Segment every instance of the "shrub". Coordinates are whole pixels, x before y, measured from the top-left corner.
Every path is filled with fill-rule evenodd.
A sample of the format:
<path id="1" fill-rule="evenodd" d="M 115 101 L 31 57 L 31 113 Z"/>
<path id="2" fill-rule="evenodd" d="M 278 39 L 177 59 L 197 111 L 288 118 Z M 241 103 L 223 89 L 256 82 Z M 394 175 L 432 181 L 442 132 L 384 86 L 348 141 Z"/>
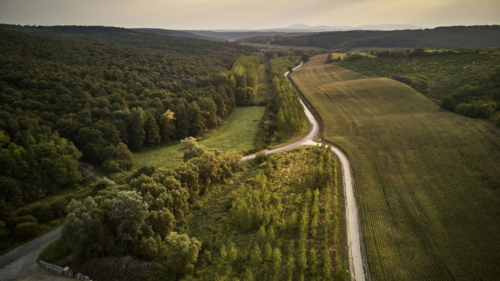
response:
<path id="1" fill-rule="evenodd" d="M 34 237 L 39 233 L 41 229 L 37 222 L 35 221 L 33 222 L 25 222 L 17 224 L 14 231 L 15 235 L 19 238 L 25 240 L 25 239 L 29 239 Z"/>
<path id="2" fill-rule="evenodd" d="M 254 158 L 254 163 L 258 165 L 264 163 L 266 160 L 267 162 L 267 154 L 264 152 L 259 152 L 258 154 L 257 152 L 255 159 Z"/>

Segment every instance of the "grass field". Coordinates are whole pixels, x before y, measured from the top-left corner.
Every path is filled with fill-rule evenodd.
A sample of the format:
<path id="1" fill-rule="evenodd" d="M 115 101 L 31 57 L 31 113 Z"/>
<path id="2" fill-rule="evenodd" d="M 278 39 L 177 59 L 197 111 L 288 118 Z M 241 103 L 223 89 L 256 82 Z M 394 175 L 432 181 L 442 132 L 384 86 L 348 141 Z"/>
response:
<path id="1" fill-rule="evenodd" d="M 318 47 L 308 47 L 290 46 L 280 45 L 270 44 L 270 42 L 264 43 L 253 43 L 245 42 L 239 44 L 249 46 L 260 48 L 277 49 L 285 49 L 289 50 L 292 49 L 297 50 L 312 51 L 310 50 L 319 51 L 324 51 L 328 49 L 326 49 Z"/>
<path id="2" fill-rule="evenodd" d="M 233 150 L 242 151 L 251 150 L 254 146 L 254 142 L 258 127 L 259 122 L 265 112 L 265 107 L 259 106 L 251 106 L 247 107 L 238 107 L 226 121 L 224 125 L 213 135 L 208 138 L 198 142 L 208 148 L 217 148 L 223 152 L 227 152 Z M 180 144 L 176 144 L 166 146 L 158 147 L 144 151 L 134 153 L 134 171 L 144 166 L 148 166 L 173 168 L 183 162 L 183 152 L 178 151 Z M 106 174 L 110 179 L 119 182 L 129 174 L 119 173 L 114 174 Z"/>
<path id="3" fill-rule="evenodd" d="M 441 109 L 434 103 L 408 86 L 387 78 L 370 78 L 334 65 L 324 64 L 325 55 L 312 57 L 310 62 L 293 72 L 291 76 L 323 120 L 324 126 L 323 139 L 338 145 L 347 152 L 354 170 L 362 227 L 371 273 L 374 280 L 498 280 L 500 273 L 500 137 L 500 132 L 488 123 L 454 114 Z"/>

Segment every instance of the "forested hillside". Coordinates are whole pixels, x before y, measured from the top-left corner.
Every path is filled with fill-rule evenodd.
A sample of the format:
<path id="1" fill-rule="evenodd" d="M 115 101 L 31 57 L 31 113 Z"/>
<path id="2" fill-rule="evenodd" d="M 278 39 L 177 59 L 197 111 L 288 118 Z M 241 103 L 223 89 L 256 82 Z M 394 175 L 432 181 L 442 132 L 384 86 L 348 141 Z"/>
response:
<path id="1" fill-rule="evenodd" d="M 202 56 L 204 61 L 219 67 L 230 68 L 235 59 L 239 55 L 251 55 L 255 50 L 255 48 L 233 44 L 191 38 L 187 38 L 139 32 L 128 29 L 115 27 L 91 26 L 25 26 L 0 24 L 0 31 L 5 31 L 19 33 L 23 33 L 28 35 L 39 36 L 107 44 L 115 44 L 139 47 L 173 51 L 180 53 Z"/>
<path id="2" fill-rule="evenodd" d="M 0 194 L 0 236 L 8 235 L 5 241 L 16 241 L 36 235 L 39 229 L 37 223 L 45 222 L 37 216 L 24 216 L 32 211 L 16 214 L 17 210 L 24 205 L 79 185 L 83 179 L 77 167 L 79 160 L 101 165 L 109 172 L 130 170 L 133 165 L 132 151 L 168 143 L 191 136 L 195 137 L 222 124 L 238 104 L 252 104 L 260 58 L 249 56 L 240 56 L 242 48 L 220 43 L 225 56 L 219 56 L 216 52 L 209 56 L 201 56 L 162 50 L 119 45 L 99 44 L 78 41 L 39 37 L 0 31 L 0 167 L 0 179 L 2 187 Z M 54 209 L 62 216 L 65 208 L 47 206 L 47 220 L 54 219 Z M 210 47 L 197 46 L 199 52 L 210 52 Z M 232 70 L 225 67 L 227 60 L 231 60 Z M 9 243 L 0 245 L 2 249 Z M 27 235 L 17 235 L 22 232 Z"/>
<path id="3" fill-rule="evenodd" d="M 271 44 L 301 46 L 312 46 L 325 48 L 338 49 L 342 51 L 347 51 L 356 47 L 398 47 L 413 48 L 420 47 L 437 48 L 480 47 L 496 47 L 500 46 L 500 25 L 492 25 L 490 26 L 464 26 L 438 27 L 433 29 L 415 30 L 377 31 L 352 31 L 324 32 L 311 35 L 287 36 L 273 41 Z"/>
<path id="4" fill-rule="evenodd" d="M 223 41 L 225 40 L 221 39 L 210 37 L 199 35 L 184 31 L 177 30 L 173 30 L 154 28 L 132 28 L 130 29 L 136 31 L 140 32 L 157 34 L 161 35 L 174 36 L 199 39 L 217 41 Z"/>

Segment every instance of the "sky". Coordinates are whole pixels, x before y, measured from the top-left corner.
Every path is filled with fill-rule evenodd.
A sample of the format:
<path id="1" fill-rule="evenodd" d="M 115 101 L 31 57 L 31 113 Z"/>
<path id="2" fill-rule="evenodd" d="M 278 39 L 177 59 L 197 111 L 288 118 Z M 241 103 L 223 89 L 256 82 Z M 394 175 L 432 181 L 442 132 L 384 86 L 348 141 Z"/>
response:
<path id="1" fill-rule="evenodd" d="M 236 29 L 259 29 L 284 27 L 295 24 L 339 26 L 356 26 L 374 24 L 411 24 L 422 27 L 429 27 L 457 25 L 473 25 L 500 24 L 500 0 L 331 0 L 171 0 L 0 0 L 0 23 L 28 25 L 97 25 L 133 28 L 145 27 L 183 30 Z"/>

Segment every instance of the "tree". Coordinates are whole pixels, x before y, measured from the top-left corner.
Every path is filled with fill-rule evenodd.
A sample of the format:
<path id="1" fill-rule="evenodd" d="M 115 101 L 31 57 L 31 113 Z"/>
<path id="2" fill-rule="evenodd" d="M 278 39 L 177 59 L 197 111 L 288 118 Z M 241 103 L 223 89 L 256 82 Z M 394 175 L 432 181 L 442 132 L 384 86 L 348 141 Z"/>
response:
<path id="1" fill-rule="evenodd" d="M 257 234 L 257 241 L 262 245 L 268 241 L 266 241 L 267 239 L 266 232 L 264 226 L 261 226 L 260 229 Z"/>
<path id="2" fill-rule="evenodd" d="M 253 250 L 251 254 L 251 262 L 253 266 L 253 267 L 257 268 L 261 264 L 262 260 L 260 248 L 258 245 L 255 245 Z"/>
<path id="3" fill-rule="evenodd" d="M 267 261 L 271 259 L 272 253 L 272 248 L 270 244 L 268 242 L 265 247 L 264 258 Z"/>
<path id="4" fill-rule="evenodd" d="M 191 102 L 193 103 L 190 103 L 187 109 L 187 120 L 189 124 L 189 132 L 190 136 L 195 136 L 195 137 L 200 135 L 204 128 L 204 126 L 202 120 L 202 115 L 200 107 L 198 106 L 196 102 Z"/>
<path id="5" fill-rule="evenodd" d="M 135 254 L 151 260 L 158 261 L 162 260 L 165 256 L 167 252 L 167 248 L 165 242 L 160 235 L 156 235 L 155 237 L 151 236 L 149 238 L 143 237 L 134 250 Z"/>
<path id="6" fill-rule="evenodd" d="M 328 248 L 325 248 L 323 254 L 323 263 L 322 272 L 324 280 L 329 280 L 331 276 L 331 260 L 330 253 Z"/>
<path id="7" fill-rule="evenodd" d="M 233 261 L 236 260 L 237 256 L 237 248 L 236 250 L 235 245 L 232 241 L 230 244 L 228 256 L 229 256 L 229 259 Z"/>
<path id="8" fill-rule="evenodd" d="M 114 152 L 114 157 L 119 165 L 120 169 L 124 170 L 129 171 L 132 169 L 133 165 L 133 155 L 124 143 L 120 142 L 117 146 Z"/>
<path id="9" fill-rule="evenodd" d="M 136 107 L 131 110 L 131 116 L 130 135 L 129 139 L 130 143 L 130 147 L 135 150 L 138 150 L 142 148 L 145 137 L 144 122 L 145 124 L 145 113 L 141 107 Z"/>
<path id="10" fill-rule="evenodd" d="M 22 192 L 18 186 L 16 181 L 13 178 L 1 176 L 0 179 L 0 199 L 4 199 L 15 207 L 20 207 L 24 204 L 22 194 Z"/>
<path id="11" fill-rule="evenodd" d="M 145 219 L 149 217 L 148 204 L 144 202 L 142 197 L 135 191 L 124 191 L 119 193 L 117 198 L 114 202 L 108 214 L 111 221 L 117 225 L 116 232 L 117 230 L 118 237 L 121 242 L 126 245 L 130 242 L 136 241 L 142 233 L 142 230 L 145 223 Z"/>
<path id="12" fill-rule="evenodd" d="M 170 210 L 164 207 L 160 210 L 156 211 L 156 210 L 151 211 L 148 220 L 151 226 L 153 231 L 158 234 L 164 239 L 174 228 L 176 224 L 176 220 L 174 215 L 170 211 Z"/>
<path id="13" fill-rule="evenodd" d="M 191 238 L 186 234 L 179 234 L 176 232 L 171 232 L 168 236 L 166 240 L 167 246 L 167 260 L 166 264 L 169 269 L 173 272 L 178 273 L 189 273 L 193 271 L 194 265 L 197 261 L 199 251 L 201 247 L 201 243 L 195 238 Z"/>
<path id="14" fill-rule="evenodd" d="M 294 254 L 290 254 L 287 262 L 287 266 L 288 278 L 289 281 L 293 280 L 294 273 L 295 269 L 295 259 L 293 255 Z"/>
<path id="15" fill-rule="evenodd" d="M 301 56 L 301 60 L 305 63 L 307 63 L 309 60 L 309 56 L 306 54 L 304 54 Z"/>
<path id="16" fill-rule="evenodd" d="M 160 132 L 159 128 L 151 111 L 152 110 L 148 110 L 147 112 L 146 110 L 146 119 L 144 124 L 145 136 L 145 140 L 147 145 L 151 147 L 159 144 L 161 140 Z"/>
<path id="17" fill-rule="evenodd" d="M 190 137 L 181 141 L 179 150 L 184 152 L 184 162 L 188 162 L 190 159 L 202 156 L 205 152 L 205 147 L 199 145 L 194 137 Z"/>
<path id="18" fill-rule="evenodd" d="M 314 249 L 314 248 L 310 250 L 309 266 L 309 270 L 313 276 L 314 275 L 316 274 L 316 264 L 317 262 L 316 257 L 316 253 Z"/>
<path id="19" fill-rule="evenodd" d="M 174 120 L 177 119 L 173 116 L 175 115 L 173 111 L 169 110 L 168 110 L 163 114 L 161 116 L 159 122 L 160 128 L 161 142 L 164 144 L 169 144 L 171 140 L 175 133 L 175 127 Z"/>
<path id="20" fill-rule="evenodd" d="M 267 239 L 269 242 L 273 242 L 275 238 L 274 229 L 272 225 L 271 225 L 268 230 L 267 235 Z"/>
<path id="21" fill-rule="evenodd" d="M 301 252 L 298 257 L 298 265 L 301 273 L 303 273 L 307 266 L 307 262 L 306 253 L 305 251 L 301 251 Z"/>
<path id="22" fill-rule="evenodd" d="M 276 273 L 279 273 L 281 270 L 281 252 L 279 248 L 275 248 L 273 252 L 272 258 L 273 262 L 274 269 Z"/>
<path id="23" fill-rule="evenodd" d="M 105 246 L 109 247 L 114 243 L 112 236 L 105 229 L 103 222 L 104 214 L 95 201 L 91 197 L 87 197 L 85 200 L 81 201 L 72 200 L 68 206 L 68 214 L 62 229 L 62 237 L 65 247 L 70 250 L 69 260 L 73 262 L 81 262 L 87 259 L 102 256 L 105 252 Z"/>

